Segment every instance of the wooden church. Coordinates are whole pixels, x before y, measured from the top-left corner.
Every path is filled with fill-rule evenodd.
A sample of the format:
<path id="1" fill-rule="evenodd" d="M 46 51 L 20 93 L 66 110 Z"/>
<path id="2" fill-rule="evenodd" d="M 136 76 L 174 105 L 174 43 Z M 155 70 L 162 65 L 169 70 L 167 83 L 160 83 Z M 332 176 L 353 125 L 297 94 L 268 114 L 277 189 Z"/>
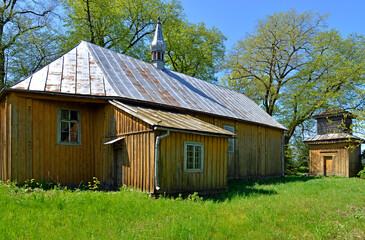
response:
<path id="1" fill-rule="evenodd" d="M 327 111 L 313 116 L 317 121 L 317 135 L 303 141 L 309 145 L 310 163 L 310 170 L 309 168 L 310 175 L 322 175 L 327 176 L 334 175 L 348 177 L 354 177 L 361 169 L 361 139 L 353 135 L 351 129 L 352 119 L 355 117 L 350 113 L 346 111 Z"/>
<path id="2" fill-rule="evenodd" d="M 152 63 L 148 63 L 84 41 L 59 58 L 32 75 L 0 93 L 0 180 L 16 180 L 23 183 L 26 179 L 53 180 L 62 184 L 77 185 L 82 181 L 89 181 L 96 176 L 105 186 L 118 186 L 125 185 L 152 193 L 167 193 L 191 191 L 220 191 L 227 188 L 227 179 L 274 177 L 283 176 L 283 155 L 282 138 L 285 128 L 276 121 L 245 95 L 199 79 L 164 68 L 165 43 L 159 21 L 151 45 Z"/>

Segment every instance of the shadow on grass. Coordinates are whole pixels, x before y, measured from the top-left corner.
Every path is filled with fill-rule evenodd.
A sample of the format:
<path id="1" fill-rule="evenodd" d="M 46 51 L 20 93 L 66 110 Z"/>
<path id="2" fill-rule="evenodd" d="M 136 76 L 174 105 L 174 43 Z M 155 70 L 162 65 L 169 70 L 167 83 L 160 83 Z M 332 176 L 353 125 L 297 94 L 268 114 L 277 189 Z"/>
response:
<path id="1" fill-rule="evenodd" d="M 207 200 L 221 201 L 230 200 L 237 197 L 251 197 L 265 195 L 273 195 L 278 193 L 274 190 L 270 189 L 265 189 L 262 187 L 271 185 L 286 184 L 296 182 L 306 182 L 317 178 L 319 177 L 303 177 L 290 176 L 286 177 L 266 179 L 262 179 L 240 180 L 233 180 L 229 181 L 228 186 L 228 192 L 217 195 L 207 196 L 203 198 Z"/>

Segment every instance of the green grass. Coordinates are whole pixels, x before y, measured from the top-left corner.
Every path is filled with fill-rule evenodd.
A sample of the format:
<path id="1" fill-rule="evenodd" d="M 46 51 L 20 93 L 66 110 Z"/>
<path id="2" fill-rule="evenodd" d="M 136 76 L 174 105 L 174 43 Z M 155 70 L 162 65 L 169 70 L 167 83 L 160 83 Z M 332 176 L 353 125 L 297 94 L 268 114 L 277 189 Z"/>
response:
<path id="1" fill-rule="evenodd" d="M 0 239 L 365 239 L 365 180 L 354 178 L 325 178 L 287 177 L 282 179 L 250 181 L 231 182 L 229 192 L 218 197 L 202 199 L 193 197 L 187 199 L 175 198 L 150 198 L 147 194 L 125 189 L 117 192 L 72 191 L 54 190 L 45 191 L 38 189 L 30 190 L 0 183 Z"/>

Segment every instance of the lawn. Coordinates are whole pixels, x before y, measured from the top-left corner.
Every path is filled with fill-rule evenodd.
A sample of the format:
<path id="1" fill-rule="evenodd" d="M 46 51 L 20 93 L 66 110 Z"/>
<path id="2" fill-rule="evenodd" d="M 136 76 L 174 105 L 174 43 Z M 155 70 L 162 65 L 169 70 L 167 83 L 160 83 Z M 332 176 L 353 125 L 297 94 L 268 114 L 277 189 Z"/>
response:
<path id="1" fill-rule="evenodd" d="M 328 178 L 286 177 L 281 179 L 230 182 L 228 193 L 219 196 L 202 199 L 195 196 L 186 199 L 162 197 L 154 199 L 143 193 L 126 189 L 116 192 L 53 190 L 44 191 L 39 189 L 30 190 L 0 183 L 0 239 L 365 239 L 365 181 L 357 178 Z"/>

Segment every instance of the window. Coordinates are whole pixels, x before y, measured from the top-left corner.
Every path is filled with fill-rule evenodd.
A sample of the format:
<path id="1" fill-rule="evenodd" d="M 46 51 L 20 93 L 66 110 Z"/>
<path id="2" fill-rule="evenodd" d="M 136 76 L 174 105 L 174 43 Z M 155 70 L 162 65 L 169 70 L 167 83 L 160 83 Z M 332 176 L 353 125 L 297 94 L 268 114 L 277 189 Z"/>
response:
<path id="1" fill-rule="evenodd" d="M 80 123 L 80 113 L 78 110 L 70 109 L 59 109 L 58 114 L 58 143 L 60 144 L 73 145 L 80 145 L 81 143 L 81 136 L 80 132 L 81 128 Z"/>
<path id="2" fill-rule="evenodd" d="M 228 141 L 228 152 L 234 152 L 234 138 L 229 138 Z M 234 127 L 229 125 L 224 125 L 224 129 L 232 133 L 236 132 L 234 131 Z"/>
<path id="3" fill-rule="evenodd" d="M 200 142 L 195 142 L 185 141 L 184 144 L 184 170 L 187 172 L 201 172 L 203 171 L 204 153 L 204 143 Z"/>

